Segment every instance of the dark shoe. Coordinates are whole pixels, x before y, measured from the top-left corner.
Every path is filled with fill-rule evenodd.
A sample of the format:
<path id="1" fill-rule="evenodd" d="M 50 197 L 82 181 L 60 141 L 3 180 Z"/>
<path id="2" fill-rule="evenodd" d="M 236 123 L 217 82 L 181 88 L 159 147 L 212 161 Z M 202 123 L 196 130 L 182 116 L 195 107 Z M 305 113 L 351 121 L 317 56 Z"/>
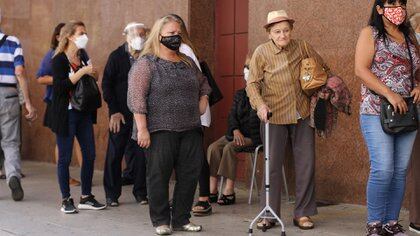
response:
<path id="1" fill-rule="evenodd" d="M 385 234 L 383 235 L 401 236 L 406 236 L 408 235 L 404 233 L 405 231 L 402 226 L 402 225 L 399 224 L 398 221 L 393 221 L 384 225 L 383 228 Z"/>
<path id="2" fill-rule="evenodd" d="M 106 201 L 106 205 L 112 207 L 118 207 L 119 205 L 119 204 L 118 200 L 114 200 L 110 198 L 107 198 Z"/>
<path id="3" fill-rule="evenodd" d="M 202 230 L 202 226 L 200 225 L 195 225 L 195 224 L 190 222 L 190 223 L 184 225 L 180 227 L 176 227 L 172 230 L 177 231 L 194 232 L 200 232 Z"/>
<path id="4" fill-rule="evenodd" d="M 106 205 L 102 204 L 95 200 L 95 199 L 93 195 L 90 195 L 90 196 L 83 198 L 81 196 L 80 201 L 78 207 L 81 210 L 101 210 L 106 208 Z"/>
<path id="5" fill-rule="evenodd" d="M 61 209 L 60 210 L 66 214 L 71 214 L 78 213 L 78 212 L 75 206 L 74 207 L 74 202 L 72 198 L 67 198 L 62 201 Z"/>
<path id="6" fill-rule="evenodd" d="M 141 205 L 147 205 L 148 203 L 148 198 L 145 196 L 135 196 L 136 202 L 140 204 Z"/>
<path id="7" fill-rule="evenodd" d="M 23 199 L 24 195 L 23 189 L 22 189 L 20 181 L 16 176 L 12 176 L 9 181 L 9 186 L 12 192 L 12 197 L 14 201 L 20 201 Z"/>
<path id="8" fill-rule="evenodd" d="M 2 174 L 0 174 L 0 179 L 6 179 L 6 175 Z"/>
<path id="9" fill-rule="evenodd" d="M 273 227 L 274 225 L 275 227 L 276 222 L 273 220 L 266 219 L 260 218 L 257 223 L 257 229 L 262 230 L 264 231 Z"/>
<path id="10" fill-rule="evenodd" d="M 366 235 L 369 236 L 378 236 L 385 235 L 383 231 L 382 223 L 380 222 L 371 222 L 373 223 L 368 223 L 366 226 Z"/>
<path id="11" fill-rule="evenodd" d="M 216 203 L 218 199 L 218 194 L 219 196 L 218 192 L 217 192 L 213 194 L 211 193 L 210 192 L 209 198 L 209 202 L 212 203 Z"/>
<path id="12" fill-rule="evenodd" d="M 122 180 L 122 186 L 132 185 L 134 184 L 134 180 L 133 179 L 125 178 L 127 177 L 122 177 L 121 182 Z"/>
<path id="13" fill-rule="evenodd" d="M 216 202 L 220 205 L 230 205 L 235 204 L 236 199 L 236 195 L 234 192 L 233 194 L 227 195 L 222 194 L 221 198 Z"/>
<path id="14" fill-rule="evenodd" d="M 311 218 L 306 216 L 302 217 L 298 218 L 300 219 L 295 219 L 294 217 L 293 221 L 294 225 L 299 228 L 303 230 L 309 230 L 314 228 L 314 224 Z"/>
<path id="15" fill-rule="evenodd" d="M 21 174 L 21 178 L 25 178 L 26 176 L 26 174 L 25 176 L 22 172 Z"/>
<path id="16" fill-rule="evenodd" d="M 212 208 L 211 204 L 207 201 L 198 201 L 195 205 L 192 210 L 194 216 L 207 216 L 212 214 Z"/>
<path id="17" fill-rule="evenodd" d="M 410 223 L 409 228 L 409 230 L 415 233 L 420 234 L 420 226 L 416 226 L 414 223 Z"/>

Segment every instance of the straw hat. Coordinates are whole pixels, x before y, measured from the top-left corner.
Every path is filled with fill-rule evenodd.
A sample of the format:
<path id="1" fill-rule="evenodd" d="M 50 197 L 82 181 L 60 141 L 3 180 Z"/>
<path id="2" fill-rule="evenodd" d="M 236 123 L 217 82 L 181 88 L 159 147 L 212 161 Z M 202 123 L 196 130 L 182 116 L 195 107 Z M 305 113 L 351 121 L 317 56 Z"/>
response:
<path id="1" fill-rule="evenodd" d="M 272 11 L 268 13 L 267 18 L 267 23 L 263 27 L 267 29 L 270 25 L 284 21 L 289 21 L 292 25 L 295 21 L 291 18 L 289 18 L 285 10 L 280 10 L 276 11 Z"/>

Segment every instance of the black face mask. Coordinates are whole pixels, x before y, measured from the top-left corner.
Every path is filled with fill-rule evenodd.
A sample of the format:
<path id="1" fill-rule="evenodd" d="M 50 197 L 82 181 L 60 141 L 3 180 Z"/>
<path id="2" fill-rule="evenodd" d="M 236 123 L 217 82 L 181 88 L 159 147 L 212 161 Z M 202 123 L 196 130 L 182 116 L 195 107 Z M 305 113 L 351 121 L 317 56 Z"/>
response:
<path id="1" fill-rule="evenodd" d="M 180 35 L 175 35 L 171 36 L 161 36 L 161 38 L 160 42 L 166 47 L 171 50 L 177 51 L 181 45 L 182 39 Z"/>

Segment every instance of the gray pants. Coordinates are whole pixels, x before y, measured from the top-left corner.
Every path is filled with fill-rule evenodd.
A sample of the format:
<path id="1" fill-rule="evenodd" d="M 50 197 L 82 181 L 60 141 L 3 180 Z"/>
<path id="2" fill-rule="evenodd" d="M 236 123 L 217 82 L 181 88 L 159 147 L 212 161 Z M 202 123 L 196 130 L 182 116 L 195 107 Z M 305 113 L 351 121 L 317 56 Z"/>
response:
<path id="1" fill-rule="evenodd" d="M 13 175 L 21 179 L 20 171 L 21 167 L 20 162 L 20 154 L 19 150 L 20 144 L 20 106 L 19 102 L 18 91 L 16 88 L 8 87 L 0 87 L 0 128 L 1 148 L 4 153 L 4 165 L 6 176 L 8 181 Z"/>
<path id="2" fill-rule="evenodd" d="M 315 165 L 314 130 L 309 125 L 309 117 L 304 120 L 300 119 L 297 124 L 283 125 L 278 125 L 270 124 L 269 136 L 270 146 L 270 205 L 280 217 L 282 176 L 282 166 L 285 158 L 287 141 L 290 138 L 292 146 L 294 160 L 296 179 L 296 200 L 294 214 L 295 217 L 311 216 L 317 214 L 315 194 Z M 265 188 L 261 188 L 260 206 L 265 207 Z M 262 122 L 261 127 L 262 140 L 265 140 L 264 124 Z"/>

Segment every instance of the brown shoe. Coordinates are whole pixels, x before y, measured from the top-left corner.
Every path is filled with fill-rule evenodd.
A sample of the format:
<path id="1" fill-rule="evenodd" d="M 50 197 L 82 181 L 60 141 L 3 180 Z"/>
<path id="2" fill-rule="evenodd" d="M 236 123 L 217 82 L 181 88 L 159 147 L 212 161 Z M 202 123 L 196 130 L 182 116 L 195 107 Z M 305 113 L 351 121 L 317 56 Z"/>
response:
<path id="1" fill-rule="evenodd" d="M 305 217 L 301 217 L 298 219 L 294 218 L 293 221 L 294 225 L 297 227 L 298 227 L 303 230 L 307 230 L 312 229 L 314 228 L 314 224 L 311 218 L 307 216 L 303 216 Z"/>
<path id="2" fill-rule="evenodd" d="M 72 186 L 80 186 L 81 183 L 79 183 L 81 182 L 75 179 L 71 178 L 70 177 L 69 184 Z"/>
<path id="3" fill-rule="evenodd" d="M 256 226 L 257 224 L 257 229 L 263 230 L 264 231 L 273 227 L 274 225 L 275 227 L 276 221 L 273 220 L 260 218 L 257 223 Z"/>

